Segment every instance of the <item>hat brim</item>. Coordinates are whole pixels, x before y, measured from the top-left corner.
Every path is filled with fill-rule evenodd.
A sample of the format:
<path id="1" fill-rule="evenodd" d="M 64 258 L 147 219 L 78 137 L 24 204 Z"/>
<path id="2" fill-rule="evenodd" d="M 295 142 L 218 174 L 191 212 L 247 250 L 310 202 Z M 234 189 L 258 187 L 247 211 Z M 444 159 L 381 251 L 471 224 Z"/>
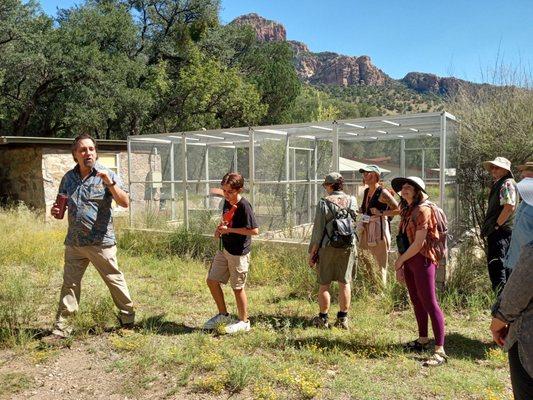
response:
<path id="1" fill-rule="evenodd" d="M 375 171 L 376 170 L 371 170 L 363 168 L 360 168 L 359 171 L 359 173 L 370 172 L 376 173 L 376 174 L 380 175 L 383 173 L 379 172 Z"/>
<path id="2" fill-rule="evenodd" d="M 482 163 L 482 164 L 485 169 L 486 170 L 490 172 L 490 166 L 493 165 L 497 167 L 501 168 L 510 172 L 511 172 L 511 169 L 503 164 L 498 163 L 493 161 L 486 161 Z"/>
<path id="3" fill-rule="evenodd" d="M 422 188 L 419 184 L 412 180 L 404 177 L 399 177 L 392 179 L 391 184 L 394 191 L 394 192 L 399 193 L 401 192 L 402 186 L 406 183 L 408 183 L 413 186 L 417 188 L 423 192 L 427 194 L 427 193 L 424 188 Z"/>

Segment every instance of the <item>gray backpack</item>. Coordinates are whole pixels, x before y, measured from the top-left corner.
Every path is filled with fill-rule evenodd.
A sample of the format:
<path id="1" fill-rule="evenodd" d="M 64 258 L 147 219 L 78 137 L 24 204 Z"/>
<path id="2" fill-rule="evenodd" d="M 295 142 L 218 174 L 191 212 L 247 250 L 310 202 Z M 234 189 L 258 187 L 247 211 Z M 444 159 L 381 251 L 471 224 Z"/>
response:
<path id="1" fill-rule="evenodd" d="M 347 248 L 354 245 L 355 231 L 354 227 L 355 223 L 355 214 L 353 210 L 351 210 L 352 198 L 350 198 L 350 202 L 347 208 L 341 208 L 336 204 L 324 198 L 324 200 L 328 208 L 334 217 L 327 224 L 331 224 L 332 228 L 332 235 L 328 234 L 327 226 L 326 224 L 325 232 L 329 239 L 331 246 L 335 248 Z"/>

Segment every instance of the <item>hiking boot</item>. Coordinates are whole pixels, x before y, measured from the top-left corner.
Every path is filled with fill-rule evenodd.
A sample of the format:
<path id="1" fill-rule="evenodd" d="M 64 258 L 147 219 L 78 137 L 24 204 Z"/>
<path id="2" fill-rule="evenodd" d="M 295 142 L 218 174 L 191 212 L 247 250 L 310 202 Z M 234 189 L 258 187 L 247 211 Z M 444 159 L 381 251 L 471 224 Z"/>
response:
<path id="1" fill-rule="evenodd" d="M 321 317 L 317 315 L 317 316 L 314 317 L 312 321 L 312 325 L 317 328 L 325 329 L 329 329 L 330 327 L 328 320 Z"/>
<path id="2" fill-rule="evenodd" d="M 203 328 L 205 330 L 214 330 L 216 327 L 221 325 L 230 323 L 232 320 L 230 316 L 229 315 L 221 314 L 219 313 L 204 323 Z"/>
<path id="3" fill-rule="evenodd" d="M 334 327 L 341 329 L 347 330 L 349 329 L 348 318 L 349 317 L 337 317 L 337 318 L 334 324 Z"/>
<path id="4" fill-rule="evenodd" d="M 237 322 L 229 325 L 225 328 L 225 332 L 228 334 L 232 334 L 243 331 L 244 332 L 250 331 L 251 327 L 249 321 L 239 321 Z"/>

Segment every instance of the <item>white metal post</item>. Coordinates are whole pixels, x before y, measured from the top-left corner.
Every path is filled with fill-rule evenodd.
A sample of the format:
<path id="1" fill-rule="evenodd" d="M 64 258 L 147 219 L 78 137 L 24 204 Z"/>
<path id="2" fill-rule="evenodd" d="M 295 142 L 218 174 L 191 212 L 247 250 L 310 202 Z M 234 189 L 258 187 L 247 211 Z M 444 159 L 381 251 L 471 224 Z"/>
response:
<path id="1" fill-rule="evenodd" d="M 439 180 L 439 191 L 440 189 L 439 197 L 440 207 L 444 209 L 445 194 L 446 184 L 446 116 L 443 112 L 441 116 L 440 137 L 440 157 Z"/>
<path id="2" fill-rule="evenodd" d="M 171 191 L 170 201 L 171 205 L 171 220 L 174 221 L 176 220 L 176 215 L 175 192 L 175 170 L 174 159 L 175 155 L 174 151 L 175 149 L 174 142 L 171 142 L 170 153 L 170 169 Z"/>
<path id="3" fill-rule="evenodd" d="M 421 165 L 422 169 L 421 176 L 422 179 L 425 180 L 425 149 L 422 149 L 421 161 Z"/>
<path id="4" fill-rule="evenodd" d="M 295 226 L 297 221 L 296 220 L 296 209 L 297 205 L 296 196 L 296 187 L 297 186 L 293 185 L 292 196 L 292 212 L 291 214 L 293 226 Z M 293 180 L 296 180 L 296 149 L 292 149 L 292 158 L 293 156 L 292 165 L 292 174 Z"/>
<path id="5" fill-rule="evenodd" d="M 255 207 L 255 158 L 254 133 L 253 129 L 249 128 L 249 176 L 250 198 L 251 207 Z"/>
<path id="6" fill-rule="evenodd" d="M 186 135 L 184 132 L 182 135 L 182 158 L 183 174 L 182 178 L 183 190 L 183 196 L 184 218 L 184 225 L 187 231 L 189 228 L 189 213 L 188 206 L 189 208 L 188 199 L 188 181 L 187 158 L 187 150 Z"/>
<path id="7" fill-rule="evenodd" d="M 400 144 L 400 175 L 401 177 L 405 177 L 406 173 L 405 162 L 405 139 L 401 139 Z"/>
<path id="8" fill-rule="evenodd" d="M 288 213 L 290 187 L 289 183 L 290 177 L 290 137 L 288 133 L 286 137 L 285 150 L 285 182 L 284 201 L 283 212 L 285 224 L 289 222 L 289 211 Z"/>
<path id="9" fill-rule="evenodd" d="M 307 179 L 309 183 L 308 186 L 308 194 L 307 204 L 308 212 L 308 222 L 312 222 L 312 201 L 313 197 L 312 196 L 312 192 L 313 184 L 311 183 L 312 169 L 312 151 L 308 151 L 307 154 Z"/>
<path id="10" fill-rule="evenodd" d="M 339 172 L 339 142 L 338 123 L 334 120 L 332 124 L 333 126 L 333 137 L 332 150 L 333 156 L 332 165 L 333 171 Z"/>
<path id="11" fill-rule="evenodd" d="M 209 209 L 209 192 L 210 188 L 209 183 L 209 146 L 205 146 L 204 161 L 205 181 L 206 179 L 205 188 L 205 198 L 204 204 L 206 209 Z"/>
<path id="12" fill-rule="evenodd" d="M 318 176 L 318 141 L 316 138 L 314 141 L 314 147 L 313 151 L 314 159 L 313 167 L 314 193 L 314 204 L 315 206 L 318 202 L 318 182 L 317 184 Z"/>
<path id="13" fill-rule="evenodd" d="M 132 194 L 131 175 L 132 163 L 131 156 L 132 158 L 131 147 L 131 141 L 129 136 L 127 141 L 128 157 L 128 187 L 129 193 L 128 193 L 130 200 L 130 206 L 128 207 L 129 211 L 129 226 L 131 229 L 132 225 L 132 206 L 133 208 Z"/>

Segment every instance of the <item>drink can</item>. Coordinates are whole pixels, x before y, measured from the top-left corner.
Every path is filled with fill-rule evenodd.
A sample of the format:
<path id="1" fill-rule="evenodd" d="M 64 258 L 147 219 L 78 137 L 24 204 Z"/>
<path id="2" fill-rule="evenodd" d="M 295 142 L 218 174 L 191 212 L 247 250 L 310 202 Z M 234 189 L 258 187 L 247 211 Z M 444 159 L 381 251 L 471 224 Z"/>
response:
<path id="1" fill-rule="evenodd" d="M 66 205 L 67 207 L 68 196 L 65 194 L 58 194 L 56 200 L 55 205 L 59 208 L 59 212 L 56 217 L 58 219 L 63 219 L 65 213 Z"/>

